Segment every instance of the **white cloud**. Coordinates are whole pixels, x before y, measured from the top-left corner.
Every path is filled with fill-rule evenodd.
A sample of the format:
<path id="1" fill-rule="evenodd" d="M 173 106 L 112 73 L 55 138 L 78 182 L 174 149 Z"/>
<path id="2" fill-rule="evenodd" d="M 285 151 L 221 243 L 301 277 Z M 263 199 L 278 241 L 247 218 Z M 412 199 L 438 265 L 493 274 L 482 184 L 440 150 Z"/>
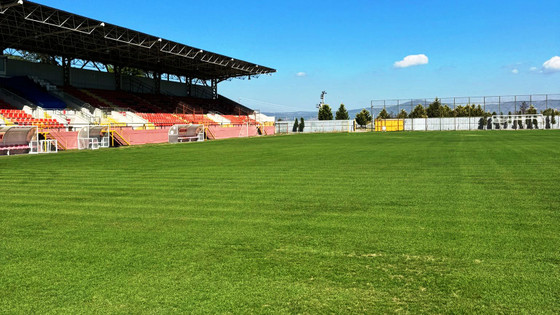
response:
<path id="1" fill-rule="evenodd" d="M 429 60 L 427 56 L 424 54 L 420 54 L 416 55 L 412 55 L 406 56 L 403 60 L 395 62 L 394 65 L 395 68 L 404 68 L 408 67 L 413 66 L 428 64 Z"/>
<path id="2" fill-rule="evenodd" d="M 532 72 L 535 72 L 539 69 L 536 67 L 531 67 L 529 70 Z"/>
<path id="3" fill-rule="evenodd" d="M 543 70 L 546 72 L 560 72 L 560 56 L 555 56 L 550 59 L 546 61 L 543 65 Z"/>
<path id="4" fill-rule="evenodd" d="M 300 72 L 296 73 L 296 76 L 299 77 L 306 77 L 307 75 L 307 73 L 305 72 Z"/>
<path id="5" fill-rule="evenodd" d="M 519 72 L 519 70 L 515 68 L 515 69 L 512 70 L 513 75 L 514 74 L 518 74 Z"/>

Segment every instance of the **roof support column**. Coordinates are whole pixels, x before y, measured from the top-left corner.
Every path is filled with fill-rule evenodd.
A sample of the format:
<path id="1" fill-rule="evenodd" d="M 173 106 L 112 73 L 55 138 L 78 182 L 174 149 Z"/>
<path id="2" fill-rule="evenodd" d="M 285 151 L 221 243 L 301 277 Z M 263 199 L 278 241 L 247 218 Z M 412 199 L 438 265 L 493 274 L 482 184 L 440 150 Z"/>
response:
<path id="1" fill-rule="evenodd" d="M 62 59 L 63 80 L 63 85 L 66 86 L 70 86 L 70 79 L 71 81 L 70 75 L 71 63 L 72 59 L 63 56 Z"/>
<path id="2" fill-rule="evenodd" d="M 218 97 L 218 88 L 217 90 L 218 80 L 216 79 L 211 79 L 212 98 L 213 99 L 217 99 Z"/>
<path id="3" fill-rule="evenodd" d="M 193 93 L 192 88 L 193 79 L 189 77 L 186 77 L 186 95 L 188 96 L 192 96 Z"/>
<path id="4" fill-rule="evenodd" d="M 120 91 L 122 88 L 122 67 L 115 64 L 114 69 L 115 86 L 115 90 Z"/>
<path id="5" fill-rule="evenodd" d="M 154 73 L 154 88 L 155 94 L 161 94 L 161 73 L 155 72 Z"/>

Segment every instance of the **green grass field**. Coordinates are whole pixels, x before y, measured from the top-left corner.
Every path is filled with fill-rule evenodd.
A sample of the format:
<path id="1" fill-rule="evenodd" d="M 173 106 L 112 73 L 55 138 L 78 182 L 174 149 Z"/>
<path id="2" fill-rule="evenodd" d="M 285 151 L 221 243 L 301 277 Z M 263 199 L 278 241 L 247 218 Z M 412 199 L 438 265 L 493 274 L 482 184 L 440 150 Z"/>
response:
<path id="1" fill-rule="evenodd" d="M 230 140 L 191 144 L 145 146 L 40 156 L 0 157 L 0 313 L 158 313 L 181 312 L 208 313 L 388 313 L 392 312 L 467 313 L 560 313 L 560 131 L 521 131 L 517 132 L 472 132 L 299 135 Z"/>

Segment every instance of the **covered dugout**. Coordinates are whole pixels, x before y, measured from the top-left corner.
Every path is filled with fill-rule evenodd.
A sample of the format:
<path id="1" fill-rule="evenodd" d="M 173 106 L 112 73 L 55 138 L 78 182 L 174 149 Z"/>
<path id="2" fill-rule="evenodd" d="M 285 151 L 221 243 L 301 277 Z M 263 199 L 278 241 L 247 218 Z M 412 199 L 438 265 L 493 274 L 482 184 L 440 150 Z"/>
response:
<path id="1" fill-rule="evenodd" d="M 78 149 L 81 150 L 88 149 L 95 150 L 101 148 L 108 148 L 110 145 L 110 138 L 109 127 L 107 126 L 92 125 L 82 127 L 78 132 Z"/>
<path id="2" fill-rule="evenodd" d="M 3 127 L 0 127 L 0 155 L 8 155 L 34 153 L 54 153 L 58 152 L 57 145 L 57 140 L 47 139 L 39 140 L 38 128 L 34 126 L 26 126 L 22 127 L 18 126 L 7 126 Z"/>
<path id="3" fill-rule="evenodd" d="M 200 141 L 204 141 L 205 136 L 204 131 L 204 125 L 173 125 L 169 130 L 168 135 L 169 139 L 169 143 L 191 142 Z"/>
<path id="4" fill-rule="evenodd" d="M 22 154 L 29 153 L 31 148 L 30 144 L 37 135 L 36 131 L 37 131 L 36 127 L 24 127 L 8 126 L 6 127 L 0 127 L 0 155 L 5 155 Z"/>

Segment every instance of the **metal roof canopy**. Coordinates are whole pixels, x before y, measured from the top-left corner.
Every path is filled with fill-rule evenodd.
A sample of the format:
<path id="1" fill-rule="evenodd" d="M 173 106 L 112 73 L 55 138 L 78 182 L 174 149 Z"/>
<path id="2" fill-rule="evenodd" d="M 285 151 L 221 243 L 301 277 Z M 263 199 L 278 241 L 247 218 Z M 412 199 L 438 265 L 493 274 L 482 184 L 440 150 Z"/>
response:
<path id="1" fill-rule="evenodd" d="M 29 1 L 17 0 L 0 0 L 0 49 L 11 48 L 69 58 L 86 60 L 124 67 L 131 67 L 153 72 L 206 80 L 224 80 L 232 78 L 257 76 L 276 72 L 274 69 L 239 60 L 125 28 L 66 12 Z"/>

